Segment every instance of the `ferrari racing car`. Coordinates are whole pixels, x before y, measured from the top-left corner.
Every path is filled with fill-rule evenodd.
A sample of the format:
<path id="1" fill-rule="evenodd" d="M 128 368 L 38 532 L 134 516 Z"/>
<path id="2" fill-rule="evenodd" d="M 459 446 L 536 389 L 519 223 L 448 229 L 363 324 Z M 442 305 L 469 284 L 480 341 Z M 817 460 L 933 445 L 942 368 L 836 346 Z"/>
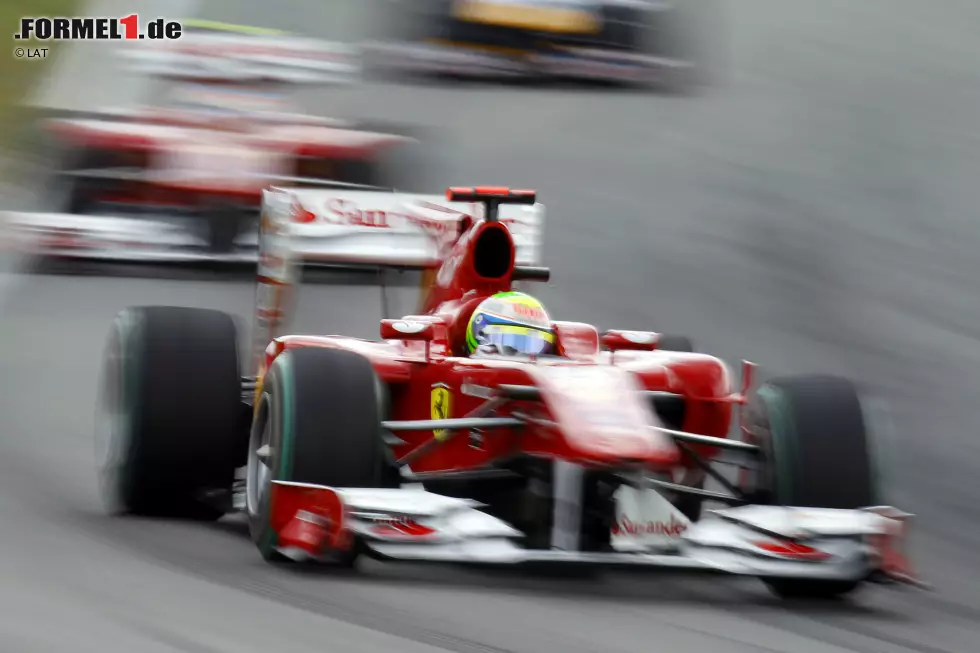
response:
<path id="1" fill-rule="evenodd" d="M 124 51 L 136 74 L 154 76 L 166 99 L 153 106 L 107 110 L 97 114 L 53 116 L 43 126 L 52 144 L 54 179 L 46 211 L 8 215 L 12 235 L 26 251 L 50 257 L 135 261 L 252 261 L 257 257 L 258 214 L 263 190 L 271 183 L 358 188 L 393 188 L 417 192 L 426 190 L 427 161 L 417 134 L 410 128 L 354 122 L 303 114 L 289 95 L 301 85 L 353 82 L 360 71 L 356 51 L 348 46 L 263 32 L 229 33 L 208 29 L 191 31 L 173 42 L 142 41 Z"/>
<path id="2" fill-rule="evenodd" d="M 386 4 L 379 22 L 390 25 L 385 38 L 364 47 L 370 69 L 385 72 L 425 72 L 494 77 L 600 80 L 646 85 L 655 84 L 679 87 L 694 81 L 696 68 L 690 13 L 674 3 L 630 0 L 412 0 Z"/>
<path id="3" fill-rule="evenodd" d="M 917 582 L 903 550 L 908 513 L 880 504 L 869 437 L 855 384 L 833 376 L 796 376 L 756 382 L 755 365 L 743 361 L 741 383 L 721 359 L 694 351 L 689 339 L 647 331 L 599 330 L 590 323 L 553 320 L 538 299 L 518 289 L 550 278 L 534 248 L 525 215 L 543 210 L 532 190 L 450 188 L 446 198 L 395 194 L 402 218 L 424 225 L 438 255 L 431 260 L 366 259 L 351 242 L 349 248 L 302 254 L 304 211 L 330 203 L 332 191 L 271 189 L 265 192 L 251 361 L 239 356 L 235 319 L 215 310 L 161 306 L 128 308 L 118 315 L 109 332 L 99 406 L 100 480 L 112 512 L 212 520 L 231 512 L 245 513 L 253 539 L 263 558 L 348 565 L 361 555 L 392 561 L 638 568 L 733 574 L 760 578 L 782 596 L 838 596 L 868 581 Z M 316 260 L 343 265 L 402 266 L 425 271 L 418 314 L 381 320 L 378 339 L 290 332 L 298 270 Z M 734 479 L 718 470 L 735 461 L 741 471 Z M 705 500 L 730 506 L 708 512 Z M 729 437 L 733 420 L 741 437 Z"/>

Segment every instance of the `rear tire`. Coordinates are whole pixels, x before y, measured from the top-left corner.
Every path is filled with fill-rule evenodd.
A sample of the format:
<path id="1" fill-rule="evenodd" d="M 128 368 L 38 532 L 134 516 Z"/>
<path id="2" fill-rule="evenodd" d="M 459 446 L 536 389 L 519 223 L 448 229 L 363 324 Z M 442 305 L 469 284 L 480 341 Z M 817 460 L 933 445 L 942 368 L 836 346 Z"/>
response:
<path id="1" fill-rule="evenodd" d="M 868 433 L 858 391 L 852 381 L 832 376 L 799 376 L 773 379 L 762 385 L 751 402 L 746 415 L 746 425 L 753 431 L 750 441 L 762 448 L 762 465 L 758 474 L 745 489 L 754 503 L 821 508 L 852 509 L 877 505 L 878 492 Z M 832 598 L 847 594 L 858 586 L 858 581 L 825 581 L 773 579 L 766 581 L 772 591 L 785 598 Z"/>
<path id="2" fill-rule="evenodd" d="M 247 210 L 235 205 L 209 204 L 200 208 L 200 216 L 206 224 L 207 239 L 209 252 L 218 256 L 233 253 L 236 248 L 236 240 L 250 222 L 258 222 Z"/>
<path id="3" fill-rule="evenodd" d="M 391 474 L 387 447 L 382 439 L 381 422 L 386 411 L 385 394 L 370 362 L 362 356 L 345 350 L 311 347 L 288 350 L 277 357 L 265 377 L 249 445 L 246 502 L 251 535 L 265 560 L 283 560 L 277 549 L 277 536 L 269 522 L 269 493 L 272 479 L 343 488 L 398 487 L 397 476 Z M 254 453 L 267 443 L 272 453 L 264 465 Z M 354 562 L 352 556 L 344 562 Z"/>
<path id="4" fill-rule="evenodd" d="M 208 491 L 230 491 L 240 445 L 239 433 L 242 411 L 237 332 L 232 317 L 214 310 L 172 307 L 139 307 L 126 309 L 116 316 L 107 343 L 98 411 L 97 440 L 102 496 L 110 512 L 209 520 L 217 519 L 226 511 L 205 496 Z"/>

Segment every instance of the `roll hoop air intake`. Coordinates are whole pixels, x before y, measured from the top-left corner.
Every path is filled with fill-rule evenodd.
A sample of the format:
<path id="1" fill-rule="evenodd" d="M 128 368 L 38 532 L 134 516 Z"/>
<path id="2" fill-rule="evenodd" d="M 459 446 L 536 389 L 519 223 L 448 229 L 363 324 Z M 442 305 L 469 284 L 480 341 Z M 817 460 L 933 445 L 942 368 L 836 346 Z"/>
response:
<path id="1" fill-rule="evenodd" d="M 482 187 L 450 187 L 446 192 L 447 200 L 453 202 L 473 202 L 482 203 L 485 207 L 485 221 L 490 222 L 499 222 L 499 205 L 504 204 L 531 205 L 536 204 L 536 190 L 515 190 L 505 187 Z M 550 278 L 550 271 L 547 267 L 524 266 L 518 266 L 513 269 L 512 280 L 522 280 L 547 282 Z"/>

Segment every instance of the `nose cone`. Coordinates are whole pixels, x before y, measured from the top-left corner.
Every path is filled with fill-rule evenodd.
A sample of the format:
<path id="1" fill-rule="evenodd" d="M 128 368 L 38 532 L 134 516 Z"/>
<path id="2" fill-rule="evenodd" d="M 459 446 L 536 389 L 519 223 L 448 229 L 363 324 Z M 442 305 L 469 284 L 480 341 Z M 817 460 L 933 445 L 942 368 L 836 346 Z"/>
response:
<path id="1" fill-rule="evenodd" d="M 615 367 L 582 365 L 537 367 L 534 372 L 543 397 L 558 425 L 565 442 L 566 454 L 573 459 L 609 464 L 632 462 L 644 463 L 652 467 L 671 467 L 679 461 L 680 453 L 670 438 L 656 429 L 660 422 L 641 393 L 641 387 L 631 373 Z"/>

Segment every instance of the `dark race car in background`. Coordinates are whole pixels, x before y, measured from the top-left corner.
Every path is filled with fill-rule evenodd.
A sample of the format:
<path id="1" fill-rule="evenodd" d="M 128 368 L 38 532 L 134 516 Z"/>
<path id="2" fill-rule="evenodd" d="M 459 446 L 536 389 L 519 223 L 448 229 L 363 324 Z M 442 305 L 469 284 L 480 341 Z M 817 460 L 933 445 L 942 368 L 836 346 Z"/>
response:
<path id="1" fill-rule="evenodd" d="M 426 167 L 421 142 L 409 127 L 373 125 L 304 114 L 293 97 L 303 87 L 356 82 L 361 67 L 354 47 L 255 29 L 217 30 L 190 29 L 180 40 L 167 43 L 141 42 L 124 52 L 134 73 L 156 77 L 162 100 L 151 106 L 111 109 L 94 114 L 49 116 L 42 125 L 53 163 L 53 184 L 45 211 L 7 216 L 15 242 L 32 254 L 74 259 L 154 261 L 255 261 L 261 191 L 272 183 L 356 188 L 361 187 L 424 191 Z"/>
<path id="2" fill-rule="evenodd" d="M 381 72 L 424 72 L 495 77 L 530 77 L 610 81 L 641 85 L 658 85 L 676 89 L 688 87 L 701 77 L 694 27 L 696 13 L 682 6 L 689 3 L 656 2 L 649 0 L 402 0 L 384 3 L 381 20 L 388 26 L 383 39 L 364 48 L 369 68 Z"/>

